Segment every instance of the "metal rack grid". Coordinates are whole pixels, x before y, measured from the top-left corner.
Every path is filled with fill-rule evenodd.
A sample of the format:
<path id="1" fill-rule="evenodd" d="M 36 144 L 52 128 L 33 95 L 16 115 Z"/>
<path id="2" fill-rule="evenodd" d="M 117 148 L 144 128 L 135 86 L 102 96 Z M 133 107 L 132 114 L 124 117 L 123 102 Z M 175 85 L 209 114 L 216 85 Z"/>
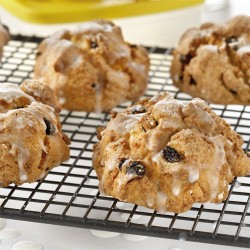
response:
<path id="1" fill-rule="evenodd" d="M 92 166 L 91 158 L 93 145 L 97 142 L 96 129 L 99 125 L 104 124 L 109 120 L 109 115 L 105 113 L 99 114 L 80 112 L 70 112 L 63 110 L 60 117 L 64 131 L 69 137 L 71 141 L 71 153 L 70 160 L 53 169 L 42 181 L 30 184 L 24 184 L 20 186 L 11 185 L 0 189 L 0 217 L 22 220 L 94 229 L 175 239 L 183 239 L 191 241 L 243 247 L 250 247 L 250 176 L 237 178 L 229 187 L 229 197 L 223 204 L 195 204 L 190 211 L 180 214 L 167 213 L 162 214 L 150 209 L 127 203 L 122 202 L 101 194 L 98 189 L 98 180 Z M 15 35 L 5 48 L 0 69 L 0 82 L 6 82 L 20 83 L 23 79 L 32 78 L 36 50 L 41 38 Z M 170 91 L 178 100 L 190 100 L 189 96 L 178 91 L 172 84 L 169 73 L 169 66 L 171 62 L 171 49 L 148 47 L 151 61 L 151 66 L 149 80 L 149 86 L 146 95 L 151 96 L 161 91 Z M 230 105 L 211 105 L 214 111 L 229 122 L 234 130 L 241 134 L 244 140 L 244 149 L 249 152 L 250 136 L 250 106 Z M 129 103 L 125 103 L 114 110 L 118 111 L 123 110 Z"/>

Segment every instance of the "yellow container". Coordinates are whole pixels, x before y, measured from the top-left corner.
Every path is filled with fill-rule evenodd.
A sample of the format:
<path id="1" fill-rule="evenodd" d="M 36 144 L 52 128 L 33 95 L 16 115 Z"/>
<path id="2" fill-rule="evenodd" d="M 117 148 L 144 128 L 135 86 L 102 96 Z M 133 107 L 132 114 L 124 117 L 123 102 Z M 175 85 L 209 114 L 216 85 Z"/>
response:
<path id="1" fill-rule="evenodd" d="M 77 22 L 91 20 L 101 18 L 111 19 L 115 18 L 130 17 L 132 16 L 149 14 L 177 9 L 191 6 L 202 3 L 202 0 L 102 0 L 29 0 L 0 0 L 0 5 L 3 7 L 15 16 L 21 19 L 32 23 L 49 24 L 56 23 Z"/>

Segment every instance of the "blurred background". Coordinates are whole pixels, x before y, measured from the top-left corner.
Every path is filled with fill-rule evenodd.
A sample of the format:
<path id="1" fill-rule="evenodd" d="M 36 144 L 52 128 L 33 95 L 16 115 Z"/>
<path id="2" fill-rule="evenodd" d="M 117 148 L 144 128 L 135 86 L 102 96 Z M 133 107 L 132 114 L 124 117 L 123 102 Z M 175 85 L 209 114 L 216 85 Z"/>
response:
<path id="1" fill-rule="evenodd" d="M 237 14 L 248 14 L 250 9 L 250 1 L 244 0 L 180 0 L 176 1 L 164 0 L 103 0 L 82 1 L 78 0 L 49 0 L 45 1 L 33 0 L 29 1 L 13 0 L 0 0 L 0 14 L 2 22 L 9 26 L 11 33 L 18 33 L 30 35 L 46 36 L 61 28 L 73 28 L 82 22 L 98 18 L 107 18 L 111 19 L 122 28 L 124 36 L 129 42 L 155 46 L 174 46 L 177 42 L 181 34 L 189 27 L 197 26 L 206 21 L 221 22 Z"/>

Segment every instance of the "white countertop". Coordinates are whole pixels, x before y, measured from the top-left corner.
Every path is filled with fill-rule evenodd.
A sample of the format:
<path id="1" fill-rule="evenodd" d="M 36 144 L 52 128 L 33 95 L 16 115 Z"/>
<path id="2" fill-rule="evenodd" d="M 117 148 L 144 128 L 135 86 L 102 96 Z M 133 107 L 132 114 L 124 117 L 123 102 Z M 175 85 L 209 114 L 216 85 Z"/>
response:
<path id="1" fill-rule="evenodd" d="M 104 239 L 95 235 L 89 230 L 85 229 L 34 223 L 10 220 L 7 220 L 5 227 L 14 229 L 18 234 L 12 239 L 3 239 L 1 242 L 1 230 L 0 233 L 0 250 L 10 250 L 13 244 L 21 240 L 29 240 L 37 242 L 43 247 L 43 250 L 75 250 L 86 249 L 129 250 L 149 250 L 153 249 L 162 250 L 189 250 L 198 249 L 209 250 L 213 249 L 220 250 L 235 250 L 240 248 L 224 246 L 213 245 L 183 241 L 146 237 L 138 237 L 133 239 L 122 234 L 111 234 L 110 237 Z M 207 8 L 201 5 L 195 7 L 174 11 L 141 17 L 124 19 L 117 19 L 113 21 L 121 26 L 126 40 L 132 43 L 138 43 L 146 45 L 159 46 L 174 46 L 178 40 L 183 31 L 192 26 L 196 26 L 205 21 L 223 21 L 237 14 L 250 14 L 250 1 L 242 0 L 230 0 L 228 7 L 215 11 L 211 11 Z M 25 34 L 47 35 L 61 27 L 71 27 L 77 24 L 62 25 L 40 26 L 33 25 L 22 22 L 9 14 L 0 8 L 1 21 L 10 27 L 11 32 Z M 247 248 L 240 249 L 247 250 Z"/>
<path id="2" fill-rule="evenodd" d="M 21 233 L 19 237 L 3 242 L 2 247 L 0 243 L 0 250 L 11 250 L 10 246 L 15 242 L 22 240 L 34 241 L 43 246 L 43 250 L 84 250 L 82 249 L 91 250 L 145 250 L 195 250 L 247 250 L 247 248 L 240 248 L 216 245 L 190 242 L 181 240 L 174 240 L 150 237 L 138 236 L 110 233 L 106 233 L 102 231 L 92 231 L 85 229 L 51 225 L 9 220 L 8 219 L 6 227 L 14 228 Z M 96 232 L 99 236 L 93 235 Z M 34 249 L 26 249 L 30 250 Z"/>

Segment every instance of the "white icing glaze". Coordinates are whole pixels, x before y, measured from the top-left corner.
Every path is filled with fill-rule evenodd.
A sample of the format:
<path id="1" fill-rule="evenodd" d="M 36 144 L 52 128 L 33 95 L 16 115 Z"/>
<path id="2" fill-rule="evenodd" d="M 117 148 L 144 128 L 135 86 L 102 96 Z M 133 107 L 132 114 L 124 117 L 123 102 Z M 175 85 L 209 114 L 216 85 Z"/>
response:
<path id="1" fill-rule="evenodd" d="M 103 89 L 101 84 L 96 84 L 95 91 L 95 112 L 97 113 L 101 113 L 102 109 L 102 103 L 103 93 Z"/>
<path id="2" fill-rule="evenodd" d="M 139 105 L 135 105 L 130 108 L 127 109 L 131 111 L 140 112 L 144 107 L 142 105 L 138 104 Z"/>
<path id="3" fill-rule="evenodd" d="M 39 177 L 38 180 L 42 180 L 46 175 L 46 172 L 42 172 Z"/>
<path id="4" fill-rule="evenodd" d="M 128 114 L 127 117 L 133 119 L 135 119 L 139 121 L 142 119 L 145 114 L 146 113 L 140 113 L 138 114 Z"/>
<path id="5" fill-rule="evenodd" d="M 139 122 L 137 118 L 136 120 L 136 117 L 128 117 L 128 115 L 126 119 L 126 116 L 121 123 L 114 122 L 109 124 L 107 128 L 109 129 L 113 129 L 118 133 L 121 135 L 125 135 L 126 133 L 130 133 L 138 123 Z"/>
<path id="6" fill-rule="evenodd" d="M 60 57 L 65 54 L 62 54 L 68 50 L 70 50 L 72 46 L 72 42 L 67 40 L 59 40 L 65 31 L 62 31 L 57 33 L 45 40 L 46 42 L 47 48 L 44 53 L 43 58 L 50 58 L 50 60 L 43 61 L 43 62 L 39 64 L 39 69 L 36 71 L 41 73 L 37 76 L 38 80 L 43 81 L 44 79 L 48 82 L 50 83 L 50 87 L 53 89 L 63 89 L 63 85 L 67 82 L 68 77 L 64 74 L 60 72 L 65 72 L 64 71 L 64 66 Z M 73 65 L 74 61 L 79 62 L 78 58 L 79 56 L 73 49 L 74 55 L 72 52 L 71 55 L 72 59 L 72 63 Z M 57 65 L 57 71 L 59 70 L 60 71 L 55 73 L 55 65 Z M 58 93 L 59 97 L 65 97 L 63 96 L 59 95 L 63 93 Z M 49 74 L 50 71 L 52 73 L 53 70 L 53 74 Z M 43 77 L 47 75 L 47 78 Z M 50 56 L 52 53 L 53 57 Z M 58 83 L 58 88 L 56 88 Z"/>
<path id="7" fill-rule="evenodd" d="M 179 80 L 180 78 L 178 74 L 174 74 L 173 78 L 175 82 L 179 82 Z"/>
<path id="8" fill-rule="evenodd" d="M 154 106 L 156 107 L 160 105 L 171 105 L 169 104 L 181 105 L 181 103 L 176 100 L 168 98 L 170 97 L 166 97 L 162 99 L 157 102 Z"/>
<path id="9" fill-rule="evenodd" d="M 16 125 L 17 123 L 16 127 L 19 129 L 21 129 L 25 128 L 25 126 L 23 122 L 23 117 L 17 117 L 16 120 Z"/>
<path id="10" fill-rule="evenodd" d="M 224 144 L 222 140 L 221 136 L 217 136 L 213 137 L 207 137 L 207 140 L 214 144 L 214 156 L 213 161 L 209 167 L 208 175 L 207 176 L 208 182 L 210 189 L 210 196 L 211 200 L 215 199 L 218 194 L 219 188 L 219 176 L 220 170 L 225 162 L 226 162 L 225 150 L 224 149 Z"/>
<path id="11" fill-rule="evenodd" d="M 162 152 L 158 152 L 160 153 L 153 154 L 152 157 L 152 161 L 158 163 L 160 158 L 162 154 Z"/>
<path id="12" fill-rule="evenodd" d="M 205 45 L 204 45 L 200 48 L 203 49 L 204 49 L 214 53 L 218 53 L 218 48 L 219 50 L 218 46 L 209 44 Z"/>
<path id="13" fill-rule="evenodd" d="M 157 131 L 161 128 L 158 128 L 159 126 L 149 131 L 149 133 L 147 135 L 147 140 L 148 144 L 147 147 L 152 154 L 153 159 L 154 157 L 153 161 L 157 162 L 157 160 L 162 154 L 162 148 L 160 146 L 159 140 L 156 139 L 158 136 L 159 131 Z"/>
<path id="14" fill-rule="evenodd" d="M 221 168 L 226 161 L 224 146 L 225 141 L 223 136 L 218 136 L 212 137 L 209 133 L 203 137 L 214 145 L 214 153 L 213 160 L 209 166 L 203 166 L 208 169 L 208 173 L 207 177 L 210 190 L 210 199 L 212 200 L 217 197 L 221 197 L 221 194 L 218 194 L 219 190 L 219 174 Z M 209 113 L 202 108 L 207 107 L 205 102 L 197 98 L 187 103 L 183 103 L 173 100 L 168 97 L 166 97 L 156 103 L 153 108 L 158 108 L 161 104 L 164 111 L 165 109 L 164 105 L 175 107 L 177 108 L 173 110 L 173 117 L 175 114 L 175 110 L 180 108 L 180 113 L 184 113 L 188 105 L 193 105 L 194 111 L 197 119 L 201 120 L 204 124 L 208 123 L 208 131 L 214 127 L 214 120 Z M 114 130 L 121 136 L 132 132 L 134 128 L 145 114 L 146 113 L 134 114 L 119 113 L 107 126 L 107 130 Z M 147 145 L 144 146 L 150 151 L 149 156 L 151 161 L 159 163 L 160 159 L 162 156 L 162 147 L 160 148 L 153 144 L 152 141 L 158 141 L 156 142 L 159 146 L 159 140 L 155 140 L 160 137 L 157 135 L 158 129 L 162 130 L 162 124 L 167 127 L 173 123 L 174 125 L 174 120 L 166 120 L 166 124 L 159 120 L 159 125 L 155 128 L 147 132 Z M 179 168 L 183 168 L 187 171 L 189 183 L 194 183 L 199 180 L 200 175 L 199 170 L 200 166 L 196 166 L 185 164 L 176 164 Z M 167 196 L 159 191 L 156 196 L 156 201 L 152 200 L 150 196 L 146 202 L 148 206 L 152 207 L 155 201 L 158 211 L 162 210 L 163 212 L 167 200 Z M 174 196 L 180 195 L 183 183 L 177 175 L 173 176 L 172 187 L 172 192 Z M 119 175 L 116 183 L 120 188 L 129 181 L 137 176 L 133 174 Z M 113 170 L 115 166 L 118 166 L 117 158 L 116 160 L 104 164 L 106 165 L 109 171 Z M 153 97 L 150 101 L 158 101 L 157 97 Z M 142 106 L 138 106 L 134 108 L 139 110 Z M 129 143 L 134 139 L 131 135 Z M 229 140 L 228 145 L 233 145 Z M 124 164 L 126 165 L 129 161 L 128 159 Z M 165 108 L 170 112 L 172 109 Z M 199 124 L 196 124 L 197 128 L 199 129 Z M 103 182 L 105 178 L 105 173 L 103 176 Z M 207 131 L 201 131 L 206 134 Z M 180 120 L 183 120 L 180 115 Z M 179 171 L 177 168 L 175 172 Z"/>
<path id="15" fill-rule="evenodd" d="M 162 213 L 166 212 L 166 203 L 168 198 L 166 194 L 164 192 L 160 191 L 158 191 L 156 197 L 156 203 L 157 211 L 161 212 Z"/>
<path id="16" fill-rule="evenodd" d="M 60 101 L 58 102 L 62 105 L 65 104 L 66 100 L 64 96 L 61 94 L 58 100 Z"/>
<path id="17" fill-rule="evenodd" d="M 106 195 L 105 191 L 104 190 L 104 183 L 106 178 L 105 173 L 107 171 L 105 171 L 99 183 L 99 187 L 98 185 L 99 189 L 101 195 Z"/>
<path id="18" fill-rule="evenodd" d="M 249 44 L 244 46 L 243 46 L 238 49 L 237 53 L 239 54 L 243 54 L 250 53 L 250 45 Z"/>
<path id="19" fill-rule="evenodd" d="M 156 125 L 155 124 L 155 122 L 153 120 L 148 123 L 152 126 Z"/>
<path id="20" fill-rule="evenodd" d="M 80 55 L 75 55 L 73 61 L 72 59 L 72 64 L 71 62 L 70 67 L 77 67 L 84 62 L 84 61 L 83 57 L 79 54 Z"/>
<path id="21" fill-rule="evenodd" d="M 116 179 L 116 183 L 117 187 L 118 190 L 122 188 L 123 185 L 125 185 L 131 180 L 135 178 L 138 178 L 138 174 L 137 176 L 136 173 L 128 173 L 124 174 L 120 173 Z M 102 178 L 101 182 L 104 183 L 106 178 L 107 175 L 108 177 L 109 169 L 107 168 L 105 168 L 104 173 L 102 177 Z M 123 163 L 122 167 L 124 168 L 128 167 L 132 160 L 128 159 Z M 116 166 L 118 166 L 117 164 Z"/>
<path id="22" fill-rule="evenodd" d="M 56 31 L 52 36 L 47 39 L 49 40 L 50 39 L 51 40 L 53 36 L 53 40 L 54 39 L 58 40 L 59 38 L 59 40 L 63 38 L 61 37 L 65 37 L 63 36 L 69 31 L 65 29 L 61 29 L 61 30 Z M 53 43 L 52 40 L 51 42 Z"/>
<path id="23" fill-rule="evenodd" d="M 150 101 L 155 102 L 157 102 L 158 97 L 159 99 L 160 94 L 158 94 L 154 95 L 154 96 L 150 98 Z"/>
<path id="24" fill-rule="evenodd" d="M 112 32 L 113 26 L 110 26 L 112 25 L 105 23 L 107 24 L 100 24 L 96 22 L 86 22 L 82 24 L 77 27 L 76 32 L 81 32 L 79 33 L 90 31 L 97 31 Z"/>
<path id="25" fill-rule="evenodd" d="M 120 175 L 116 180 L 117 182 L 117 188 L 119 191 L 124 183 L 126 184 L 124 181 L 124 177 L 123 179 Z"/>
<path id="26" fill-rule="evenodd" d="M 107 145 L 105 149 L 105 154 L 107 155 L 107 159 L 105 160 L 103 159 L 101 163 L 103 165 L 105 165 L 108 170 L 108 171 L 112 171 L 117 167 L 118 167 L 120 161 L 119 156 L 120 158 L 120 155 L 116 153 L 112 155 L 114 157 L 109 157 L 112 153 L 113 149 L 112 147 L 113 143 L 111 143 Z M 123 166 L 127 164 L 128 160 L 126 160 L 123 164 Z M 118 141 L 117 143 L 119 143 Z"/>
<path id="27" fill-rule="evenodd" d="M 119 155 L 117 154 L 115 154 L 116 156 L 113 160 L 111 156 L 107 161 L 103 161 L 103 165 L 105 166 L 103 174 L 101 179 L 99 183 L 99 190 L 105 193 L 104 190 L 104 184 L 106 180 L 109 175 L 110 171 L 111 171 L 116 167 L 118 167 L 119 162 L 117 157 L 119 157 Z M 138 177 L 134 174 L 126 174 L 124 175 L 120 173 L 116 179 L 116 183 L 117 187 L 118 190 L 122 188 L 122 186 L 126 184 L 129 181 L 136 177 Z M 128 166 L 131 161 L 129 159 L 125 161 L 122 166 L 124 167 Z"/>
<path id="28" fill-rule="evenodd" d="M 198 31 L 201 33 L 199 33 L 201 37 L 207 37 L 211 36 L 212 32 L 212 29 L 205 29 Z"/>
<path id="29" fill-rule="evenodd" d="M 124 125 L 125 131 L 130 132 L 131 132 L 132 129 L 134 129 L 134 127 L 138 124 L 139 120 L 135 117 L 130 117 L 130 119 L 126 120 Z"/>
<path id="30" fill-rule="evenodd" d="M 202 107 L 206 107 L 207 105 L 205 101 L 199 98 L 194 98 L 190 101 L 186 102 L 186 106 L 187 105 L 191 103 L 195 104 L 196 105 L 200 105 Z"/>
<path id="31" fill-rule="evenodd" d="M 112 158 L 111 156 L 106 162 L 105 166 L 107 167 L 109 171 L 112 171 L 118 166 L 117 157 Z"/>
<path id="32" fill-rule="evenodd" d="M 183 128 L 184 125 L 180 117 L 179 116 L 179 120 L 178 117 L 172 117 L 174 118 L 164 119 L 160 119 L 159 122 L 160 123 L 162 128 L 168 128 L 177 129 L 175 130 Z"/>
<path id="33" fill-rule="evenodd" d="M 197 167 L 187 166 L 188 174 L 188 179 L 190 183 L 192 183 L 196 182 L 199 178 L 199 169 Z"/>
<path id="34" fill-rule="evenodd" d="M 68 40 L 64 39 L 62 39 L 62 37 L 65 33 L 65 30 L 57 32 L 54 35 L 46 39 L 47 44 L 51 46 L 55 45 L 54 49 L 58 50 L 56 51 L 56 55 L 59 55 L 59 53 L 58 53 L 60 49 L 63 49 L 68 48 L 72 46 L 72 42 Z M 60 41 L 60 46 L 55 43 L 56 41 Z"/>
<path id="35" fill-rule="evenodd" d="M 22 144 L 17 141 L 18 144 L 12 144 L 12 147 L 9 153 L 15 157 L 17 157 L 19 170 L 19 177 L 21 182 L 23 182 L 27 181 L 28 177 L 26 172 L 24 168 L 24 166 L 26 163 L 30 155 L 28 149 L 24 148 Z"/>
<path id="36" fill-rule="evenodd" d="M 130 54 L 129 52 L 130 52 L 127 46 L 126 46 L 122 44 L 117 48 L 116 53 L 116 55 L 114 55 L 118 58 L 128 58 Z M 136 70 L 138 74 L 143 74 L 144 76 L 145 72 L 145 66 L 141 64 L 133 62 L 132 60 L 131 62 L 127 64 L 131 66 L 130 67 L 135 69 Z"/>
<path id="37" fill-rule="evenodd" d="M 25 116 L 25 120 L 22 116 L 17 116 L 19 110 L 10 110 L 6 113 L 0 115 L 0 132 L 7 128 L 11 128 L 13 133 L 2 133 L 0 136 L 0 140 L 3 142 L 8 142 L 11 146 L 10 154 L 17 159 L 18 166 L 19 170 L 19 175 L 20 181 L 25 182 L 28 177 L 24 167 L 30 157 L 30 153 L 26 146 L 24 141 L 22 139 L 24 135 L 23 129 L 27 126 L 34 125 L 30 117 L 34 118 L 36 122 L 40 124 L 43 128 L 45 132 L 46 126 L 44 122 L 44 117 L 48 117 L 52 123 L 57 124 L 56 118 L 53 112 L 53 108 L 43 104 L 35 102 L 32 102 L 27 108 L 21 109 L 23 113 L 27 113 L 27 116 Z M 42 149 L 46 152 L 46 148 L 44 144 L 43 138 L 40 138 L 36 143 L 40 144 Z M 29 136 L 30 131 L 26 129 L 25 132 Z M 55 127 L 55 133 L 59 132 L 58 131 L 56 125 Z"/>
<path id="38" fill-rule="evenodd" d="M 43 92 L 38 88 L 39 89 L 33 88 L 28 84 L 25 84 L 23 87 L 26 89 L 24 90 L 33 94 L 31 95 L 33 95 L 40 98 L 43 97 Z M 44 84 L 46 83 L 41 82 Z"/>
<path id="39" fill-rule="evenodd" d="M 132 61 L 129 63 L 129 67 L 133 68 L 137 73 L 138 74 L 139 74 L 143 77 L 145 76 L 146 70 L 146 66 L 140 63 L 137 63 Z M 127 53 L 123 53 L 125 58 L 126 55 L 127 57 L 128 55 L 128 51 L 125 52 Z"/>
<path id="40" fill-rule="evenodd" d="M 51 53 L 51 49 L 53 52 L 53 58 L 59 61 L 56 61 L 58 70 L 62 73 L 66 73 L 65 67 L 64 63 L 67 62 L 70 62 L 66 65 L 70 67 L 75 67 L 80 66 L 78 65 L 84 61 L 82 60 L 84 60 L 82 56 L 79 52 L 79 49 L 76 48 L 71 41 L 65 40 L 59 40 L 56 44 L 52 36 L 52 38 L 51 39 L 53 43 L 47 53 Z M 65 62 L 60 58 L 60 57 L 64 57 Z M 65 81 L 67 77 L 64 75 Z M 51 42 L 50 40 L 49 45 Z M 49 65 L 48 63 L 47 68 Z"/>
<path id="41" fill-rule="evenodd" d="M 72 42 L 79 48 L 85 49 L 89 47 L 88 42 L 86 44 L 86 39 L 89 35 L 90 34 L 94 35 L 97 41 L 103 39 L 103 37 L 110 41 L 110 44 L 115 44 L 114 48 L 112 48 L 113 54 L 113 56 L 109 58 L 109 63 L 114 64 L 117 58 L 130 58 L 130 51 L 129 46 L 125 43 L 124 42 L 121 36 L 115 34 L 115 29 L 117 29 L 117 26 L 113 26 L 109 23 L 105 23 L 101 24 L 96 22 L 86 22 L 78 27 L 75 31 L 75 33 L 82 34 L 82 39 L 77 38 L 77 41 Z M 128 62 L 128 67 L 135 68 L 140 74 L 141 69 L 145 66 L 134 62 Z M 145 75 L 145 70 L 144 73 Z"/>
<path id="42" fill-rule="evenodd" d="M 180 194 L 181 190 L 181 184 L 182 184 L 178 177 L 176 176 L 173 177 L 172 188 L 172 192 L 174 196 L 178 196 Z"/>
<path id="43" fill-rule="evenodd" d="M 218 194 L 217 198 L 220 200 L 222 200 L 224 195 L 223 191 L 222 193 Z"/>
<path id="44" fill-rule="evenodd" d="M 124 178 L 123 179 L 123 183 L 125 184 L 131 180 L 135 178 L 139 178 L 137 177 L 139 176 L 134 173 L 130 173 L 128 174 L 129 173 L 125 174 Z"/>
<path id="45" fill-rule="evenodd" d="M 186 110 L 188 110 L 191 105 L 193 105 L 196 107 L 191 109 L 193 109 L 193 113 L 191 116 L 189 115 L 186 116 L 190 119 L 187 120 L 187 118 L 185 121 L 188 125 L 189 128 L 195 128 L 199 131 L 200 131 L 206 135 L 211 136 L 212 133 L 216 124 L 214 120 L 214 119 L 210 113 L 203 109 L 206 105 L 205 102 L 197 98 L 193 99 L 193 100 L 183 107 L 182 112 L 184 115 L 185 117 L 186 113 L 187 112 L 187 113 L 191 112 Z M 197 124 L 196 121 L 199 121 Z M 192 117 L 192 119 L 189 118 Z"/>
<path id="46" fill-rule="evenodd" d="M 20 89 L 17 84 L 9 83 L 1 83 L 0 86 L 0 99 L 4 99 L 7 103 L 11 103 L 12 101 L 21 97 L 24 97 L 30 101 L 30 103 L 36 100 L 31 96 L 27 94 Z"/>
<path id="47" fill-rule="evenodd" d="M 147 202 L 148 207 L 152 207 L 154 203 L 154 198 L 150 195 L 148 195 L 146 199 L 146 204 Z"/>
<path id="48" fill-rule="evenodd" d="M 239 52 L 239 49 L 245 47 L 249 46 L 249 44 L 248 40 L 246 40 L 244 36 L 240 36 L 242 37 L 236 37 L 238 38 L 233 41 L 232 39 L 228 44 L 226 40 L 225 41 L 220 47 L 221 50 L 222 48 L 222 50 L 226 48 L 228 46 L 234 48 L 234 47 L 238 48 L 240 48 L 236 51 Z"/>
<path id="49" fill-rule="evenodd" d="M 181 129 L 185 127 L 185 125 L 180 114 L 182 109 L 184 106 L 184 104 L 183 103 L 173 99 L 171 99 L 168 97 L 165 98 L 159 101 L 154 105 L 153 110 L 153 111 L 159 107 L 161 104 L 162 113 L 163 111 L 166 115 L 167 116 L 158 120 L 160 121 L 158 121 L 161 128 L 165 129 L 166 128 L 170 128 L 176 130 Z"/>
<path id="50" fill-rule="evenodd" d="M 43 248 L 39 243 L 31 241 L 20 241 L 16 243 L 12 246 L 11 250 L 42 250 Z"/>
<path id="51" fill-rule="evenodd" d="M 124 136 L 125 134 L 130 133 L 133 129 L 138 123 L 139 122 L 136 116 L 128 116 L 127 114 L 121 113 L 117 115 L 117 117 L 109 122 L 106 128 L 106 130 L 115 130 L 120 136 Z"/>

